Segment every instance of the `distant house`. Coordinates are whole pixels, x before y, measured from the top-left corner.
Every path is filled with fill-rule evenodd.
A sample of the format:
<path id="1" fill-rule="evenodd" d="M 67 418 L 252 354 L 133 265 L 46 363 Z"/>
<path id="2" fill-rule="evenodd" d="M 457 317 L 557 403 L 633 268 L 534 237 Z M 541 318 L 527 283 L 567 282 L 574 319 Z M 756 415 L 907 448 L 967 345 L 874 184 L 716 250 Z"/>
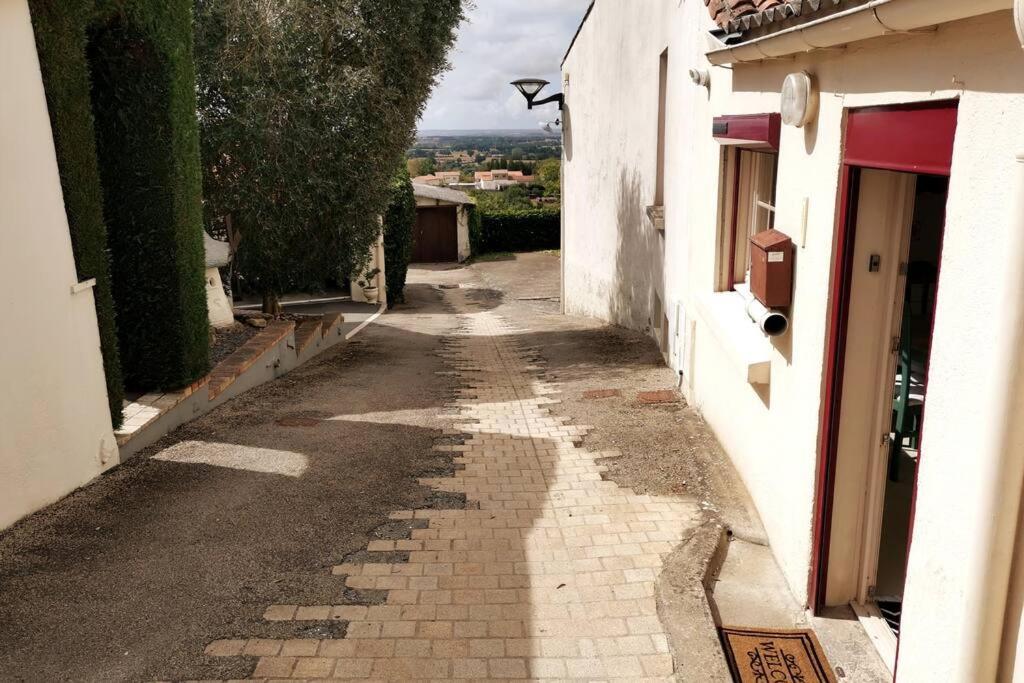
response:
<path id="1" fill-rule="evenodd" d="M 490 171 L 478 171 L 474 173 L 475 185 L 476 189 L 488 191 L 499 191 L 511 186 L 522 184 L 529 184 L 535 181 L 535 176 L 531 175 L 526 175 L 521 171 L 512 171 L 505 169 L 494 169 Z"/>
<path id="2" fill-rule="evenodd" d="M 439 179 L 442 186 L 447 186 L 453 183 L 458 183 L 461 178 L 461 173 L 458 171 L 437 171 L 434 175 Z"/>
<path id="3" fill-rule="evenodd" d="M 508 180 L 514 180 L 520 184 L 530 184 L 536 181 L 535 180 L 536 176 L 532 175 L 527 175 L 520 171 L 508 171 Z"/>
<path id="4" fill-rule="evenodd" d="M 470 256 L 469 225 L 469 213 L 467 208 L 474 204 L 472 198 L 460 191 L 436 186 L 414 183 L 413 187 L 417 206 L 417 216 L 415 230 L 412 263 L 461 262 Z"/>
<path id="5" fill-rule="evenodd" d="M 417 184 L 436 186 L 447 186 L 459 182 L 461 178 L 460 171 L 438 171 L 433 174 L 427 175 L 423 175 L 413 178 L 413 182 Z"/>
<path id="6" fill-rule="evenodd" d="M 476 183 L 476 188 L 485 191 L 500 191 L 519 184 L 517 181 L 508 179 L 495 179 L 493 180 L 482 180 Z"/>

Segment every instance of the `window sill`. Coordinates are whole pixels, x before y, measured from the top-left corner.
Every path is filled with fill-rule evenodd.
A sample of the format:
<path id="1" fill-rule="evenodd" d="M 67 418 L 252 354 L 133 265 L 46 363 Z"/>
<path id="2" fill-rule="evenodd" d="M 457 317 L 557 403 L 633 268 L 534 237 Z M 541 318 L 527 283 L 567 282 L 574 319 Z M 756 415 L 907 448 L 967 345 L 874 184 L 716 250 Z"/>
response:
<path id="1" fill-rule="evenodd" d="M 724 350 L 750 384 L 768 385 L 770 382 L 772 347 L 771 343 L 750 319 L 745 310 L 746 302 L 740 294 L 734 291 L 707 293 L 698 299 L 699 309 L 705 322 Z"/>

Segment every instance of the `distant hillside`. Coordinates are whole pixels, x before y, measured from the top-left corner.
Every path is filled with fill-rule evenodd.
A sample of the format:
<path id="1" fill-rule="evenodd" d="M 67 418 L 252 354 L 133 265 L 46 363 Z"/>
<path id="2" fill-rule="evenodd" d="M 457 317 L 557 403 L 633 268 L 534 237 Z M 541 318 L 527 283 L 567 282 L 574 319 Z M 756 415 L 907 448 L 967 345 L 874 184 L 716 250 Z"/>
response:
<path id="1" fill-rule="evenodd" d="M 490 137 L 522 137 L 533 138 L 552 137 L 557 138 L 561 136 L 559 132 L 547 133 L 539 129 L 424 129 L 417 132 L 417 138 Z"/>

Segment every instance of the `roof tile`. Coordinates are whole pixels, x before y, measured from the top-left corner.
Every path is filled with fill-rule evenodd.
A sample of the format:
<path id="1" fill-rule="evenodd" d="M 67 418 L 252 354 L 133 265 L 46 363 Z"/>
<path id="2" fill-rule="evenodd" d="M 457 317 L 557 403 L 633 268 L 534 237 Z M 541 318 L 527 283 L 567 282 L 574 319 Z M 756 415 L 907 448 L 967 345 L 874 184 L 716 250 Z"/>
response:
<path id="1" fill-rule="evenodd" d="M 848 0 L 704 0 L 712 19 L 722 28 L 735 33 L 739 33 L 796 17 L 801 17 L 813 14 L 824 9 L 836 6 Z"/>

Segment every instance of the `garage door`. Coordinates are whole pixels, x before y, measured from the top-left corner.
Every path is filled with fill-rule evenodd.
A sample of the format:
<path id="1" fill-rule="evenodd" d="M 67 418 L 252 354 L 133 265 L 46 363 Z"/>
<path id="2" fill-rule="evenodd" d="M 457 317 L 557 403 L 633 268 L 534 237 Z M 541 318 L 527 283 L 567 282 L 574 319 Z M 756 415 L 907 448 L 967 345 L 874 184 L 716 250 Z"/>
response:
<path id="1" fill-rule="evenodd" d="M 417 217 L 414 235 L 414 244 L 412 262 L 422 263 L 449 262 L 458 260 L 457 206 L 448 206 L 444 207 L 417 207 Z"/>

